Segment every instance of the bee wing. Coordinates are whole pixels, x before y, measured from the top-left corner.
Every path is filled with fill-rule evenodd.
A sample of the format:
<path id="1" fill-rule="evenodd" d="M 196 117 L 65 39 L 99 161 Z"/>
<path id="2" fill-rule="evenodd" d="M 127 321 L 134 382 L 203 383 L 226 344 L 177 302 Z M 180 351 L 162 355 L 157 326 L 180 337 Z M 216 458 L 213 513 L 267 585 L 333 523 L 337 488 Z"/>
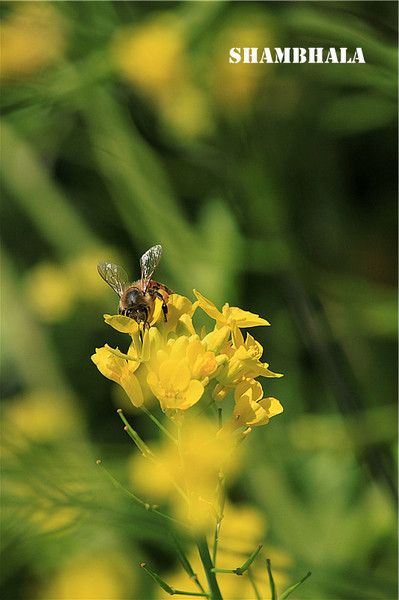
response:
<path id="1" fill-rule="evenodd" d="M 121 297 L 124 291 L 128 285 L 128 276 L 125 270 L 121 267 L 112 263 L 108 262 L 102 262 L 97 265 L 98 272 L 105 282 Z"/>
<path id="2" fill-rule="evenodd" d="M 153 274 L 156 268 L 160 261 L 162 254 L 162 249 L 161 245 L 155 245 L 148 250 L 140 259 L 141 271 L 141 279 L 144 290 L 146 290 Z"/>

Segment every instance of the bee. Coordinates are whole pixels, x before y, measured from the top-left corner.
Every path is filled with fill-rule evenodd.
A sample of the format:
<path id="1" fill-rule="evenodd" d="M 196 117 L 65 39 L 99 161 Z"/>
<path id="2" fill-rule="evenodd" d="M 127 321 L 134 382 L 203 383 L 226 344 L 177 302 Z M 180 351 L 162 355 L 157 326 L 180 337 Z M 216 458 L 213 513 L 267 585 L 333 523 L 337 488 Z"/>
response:
<path id="1" fill-rule="evenodd" d="M 145 252 L 140 259 L 141 273 L 141 278 L 137 281 L 130 283 L 126 271 L 121 267 L 109 262 L 102 262 L 98 264 L 97 268 L 100 275 L 104 280 L 120 297 L 118 314 L 124 315 L 133 319 L 140 325 L 147 326 L 154 312 L 155 300 L 158 297 L 162 302 L 162 309 L 165 322 L 167 321 L 168 308 L 167 306 L 168 298 L 172 291 L 164 285 L 152 279 L 154 272 L 160 261 L 162 253 L 162 249 L 161 245 L 155 245 Z"/>

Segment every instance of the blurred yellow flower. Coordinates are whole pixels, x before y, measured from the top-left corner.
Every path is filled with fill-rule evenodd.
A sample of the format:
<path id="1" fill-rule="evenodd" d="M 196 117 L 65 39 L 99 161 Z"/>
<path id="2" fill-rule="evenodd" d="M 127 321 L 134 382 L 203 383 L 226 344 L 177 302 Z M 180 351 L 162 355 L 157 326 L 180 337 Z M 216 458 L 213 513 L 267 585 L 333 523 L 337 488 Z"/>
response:
<path id="1" fill-rule="evenodd" d="M 43 442 L 56 441 L 71 435 L 78 429 L 80 422 L 78 415 L 74 409 L 72 399 L 63 396 L 61 392 L 57 393 L 43 389 L 34 391 L 11 399 L 4 405 L 3 416 L 8 429 L 21 433 L 29 439 L 33 441 Z"/>
<path id="2" fill-rule="evenodd" d="M 234 438 L 229 431 L 222 432 L 218 431 L 216 424 L 205 418 L 197 416 L 183 421 L 181 425 L 181 433 L 178 447 L 166 437 L 161 444 L 152 448 L 156 459 L 152 460 L 136 454 L 131 457 L 129 472 L 134 488 L 153 501 L 170 501 L 174 515 L 198 531 L 208 530 L 214 521 L 217 510 L 217 490 L 220 469 L 223 468 L 224 474 L 230 476 L 237 471 L 242 456 L 235 448 Z M 185 498 L 176 493 L 176 485 L 184 492 Z"/>
<path id="3" fill-rule="evenodd" d="M 26 77 L 62 58 L 65 46 L 65 28 L 59 12 L 49 2 L 22 2 L 13 4 L 10 15 L 1 22 L 0 29 L 1 46 L 0 71 L 1 78 L 5 80 L 15 78 Z"/>
<path id="4" fill-rule="evenodd" d="M 164 15 L 156 14 L 145 22 L 134 27 L 129 27 L 119 31 L 113 41 L 112 51 L 116 65 L 125 77 L 137 87 L 144 94 L 157 99 L 161 97 L 164 93 L 169 94 L 185 74 L 185 55 L 184 40 L 178 20 L 171 15 Z"/>
<path id="5" fill-rule="evenodd" d="M 75 298 L 76 291 L 65 269 L 54 263 L 43 262 L 34 267 L 29 274 L 26 281 L 26 292 L 29 305 L 36 314 L 44 321 L 53 322 L 66 318 L 72 309 Z"/>
<path id="6" fill-rule="evenodd" d="M 244 16 L 240 9 L 225 23 L 219 33 L 214 39 L 214 54 L 208 78 L 211 93 L 220 109 L 224 111 L 228 109 L 231 113 L 240 114 L 251 108 L 255 100 L 259 95 L 259 90 L 264 78 L 270 76 L 270 69 L 259 69 L 257 64 L 246 64 L 242 62 L 235 64 L 228 63 L 227 53 L 230 48 L 237 47 L 257 47 L 262 48 L 266 46 L 272 47 L 275 35 L 271 19 L 265 15 L 265 10 L 260 11 L 255 6 L 250 9 L 246 7 Z"/>
<path id="7" fill-rule="evenodd" d="M 182 141 L 210 133 L 213 128 L 213 120 L 207 94 L 196 83 L 191 61 L 187 60 L 189 54 L 186 47 L 185 30 L 181 19 L 172 13 L 166 14 L 157 13 L 149 17 L 146 21 L 133 27 L 127 27 L 119 31 L 112 41 L 111 50 L 116 67 L 121 73 L 142 95 L 151 100 L 159 112 L 160 119 L 167 133 Z"/>
<path id="8" fill-rule="evenodd" d="M 214 125 L 209 104 L 208 98 L 205 92 L 189 81 L 183 81 L 172 90 L 170 94 L 163 94 L 159 102 L 159 108 L 162 119 L 169 133 L 183 140 L 195 138 L 209 134 L 213 131 Z"/>
<path id="9" fill-rule="evenodd" d="M 104 297 L 108 294 L 108 290 L 103 284 L 97 273 L 93 269 L 93 264 L 97 263 L 105 256 L 114 256 L 112 250 L 105 248 L 97 248 L 77 255 L 67 261 L 65 268 L 71 283 L 74 286 L 76 295 L 84 300 L 95 300 L 99 298 Z"/>
<path id="10" fill-rule="evenodd" d="M 65 563 L 42 592 L 41 597 L 53 600 L 127 600 L 132 598 L 136 587 L 133 576 L 134 571 L 131 567 L 130 559 L 124 553 L 104 547 L 100 552 L 87 551 L 89 552 L 79 554 Z"/>

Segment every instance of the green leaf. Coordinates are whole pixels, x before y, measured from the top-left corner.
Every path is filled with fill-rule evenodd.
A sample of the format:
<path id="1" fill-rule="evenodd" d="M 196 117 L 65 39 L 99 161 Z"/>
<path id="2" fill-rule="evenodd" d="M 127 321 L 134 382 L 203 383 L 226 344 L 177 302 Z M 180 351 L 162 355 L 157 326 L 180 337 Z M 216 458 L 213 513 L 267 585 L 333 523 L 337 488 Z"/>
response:
<path id="1" fill-rule="evenodd" d="M 294 591 L 308 578 L 311 576 L 311 572 L 308 572 L 300 581 L 286 589 L 279 597 L 278 600 L 284 600 Z"/>

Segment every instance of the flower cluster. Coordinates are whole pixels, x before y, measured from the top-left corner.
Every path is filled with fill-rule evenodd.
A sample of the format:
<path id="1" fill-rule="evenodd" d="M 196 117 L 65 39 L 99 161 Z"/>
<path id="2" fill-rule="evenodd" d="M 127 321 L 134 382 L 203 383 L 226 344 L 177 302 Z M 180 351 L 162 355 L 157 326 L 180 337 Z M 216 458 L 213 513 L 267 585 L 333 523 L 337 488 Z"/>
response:
<path id="1" fill-rule="evenodd" d="M 130 337 L 126 353 L 107 345 L 97 349 L 92 359 L 102 374 L 122 387 L 134 405 L 141 408 L 157 426 L 163 435 L 149 446 L 131 426 L 122 411 L 118 410 L 127 432 L 140 452 L 130 456 L 128 474 L 135 491 L 129 494 L 136 503 L 184 531 L 185 544 L 174 536 L 181 563 L 193 589 L 183 591 L 179 585 L 187 587 L 181 573 L 172 573 L 175 587 L 164 581 L 147 563 L 141 563 L 142 568 L 168 594 L 204 596 L 214 600 L 248 597 L 253 593 L 260 598 L 258 581 L 265 585 L 264 566 L 258 557 L 262 548 L 263 523 L 250 509 L 241 510 L 231 505 L 228 492 L 228 483 L 237 476 L 242 464 L 242 442 L 255 426 L 267 424 L 270 418 L 282 412 L 282 406 L 276 398 L 265 396 L 259 378 L 279 378 L 282 374 L 274 373 L 262 359 L 263 349 L 260 343 L 243 329 L 269 325 L 267 321 L 256 314 L 225 304 L 221 310 L 195 289 L 196 302 L 177 294 L 168 296 L 168 321 L 163 320 L 161 301 L 156 299 L 149 324 L 141 327 L 134 319 L 118 315 L 105 315 L 105 322 Z M 151 395 L 158 400 L 160 409 L 169 420 L 159 420 L 146 406 Z M 197 546 L 198 554 L 185 554 L 184 545 L 190 540 Z M 206 590 L 196 572 L 202 562 L 208 586 Z M 274 589 L 270 563 L 267 559 L 270 586 Z M 208 412 L 217 415 L 216 423 L 207 416 Z M 243 563 L 241 557 L 252 550 L 250 555 Z M 211 321 L 211 327 L 202 326 L 205 321 Z M 248 538 L 251 522 L 254 532 Z M 240 574 L 240 585 L 233 579 Z"/>
<path id="2" fill-rule="evenodd" d="M 206 397 L 211 402 L 224 401 L 231 394 L 234 398 L 234 406 L 230 421 L 224 425 L 224 429 L 250 428 L 268 423 L 270 418 L 282 412 L 282 406 L 276 398 L 264 396 L 258 377 L 273 378 L 282 376 L 269 370 L 269 365 L 261 360 L 263 348 L 248 332 L 244 338 L 241 329 L 269 325 L 266 320 L 253 313 L 225 304 L 221 311 L 209 300 L 194 290 L 197 299 L 194 303 L 179 294 L 171 294 L 168 303 L 168 320 L 164 323 L 161 313 L 161 302 L 157 300 L 150 326 L 143 329 L 133 319 L 118 315 L 105 315 L 105 321 L 115 329 L 129 335 L 131 339 L 127 353 L 107 346 L 97 349 L 92 359 L 102 374 L 122 386 L 133 404 L 140 407 L 150 391 L 158 400 L 163 411 L 170 417 L 177 417 Z M 203 327 L 197 332 L 194 323 L 196 310 L 203 310 L 215 323 L 210 332 Z"/>

